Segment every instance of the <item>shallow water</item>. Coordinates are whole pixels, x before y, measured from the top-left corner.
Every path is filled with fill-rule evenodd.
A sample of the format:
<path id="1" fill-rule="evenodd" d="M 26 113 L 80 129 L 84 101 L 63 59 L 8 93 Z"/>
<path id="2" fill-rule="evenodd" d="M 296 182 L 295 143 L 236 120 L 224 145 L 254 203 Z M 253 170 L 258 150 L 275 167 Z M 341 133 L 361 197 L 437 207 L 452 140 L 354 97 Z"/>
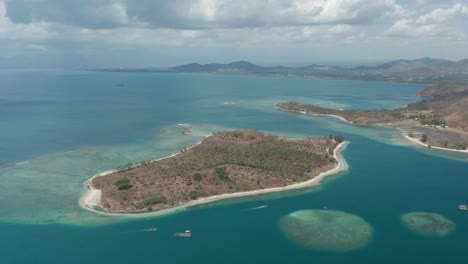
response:
<path id="1" fill-rule="evenodd" d="M 439 263 L 443 260 L 452 263 L 467 263 L 468 257 L 465 253 L 468 235 L 468 215 L 455 209 L 457 204 L 468 201 L 466 194 L 468 164 L 466 155 L 425 149 L 411 145 L 395 132 L 384 128 L 353 126 L 332 118 L 307 116 L 282 112 L 274 108 L 275 103 L 292 100 L 349 109 L 394 108 L 419 100 L 415 93 L 422 85 L 395 83 L 294 79 L 202 75 L 77 72 L 1 72 L 2 84 L 0 95 L 0 189 L 0 227 L 2 255 L 2 263 L 144 263 L 158 261 L 162 263 L 179 263 L 186 261 L 205 263 L 274 263 L 315 261 L 321 263 L 359 262 L 364 263 L 407 263 L 412 262 Z M 282 194 L 273 194 L 220 202 L 164 217 L 136 219 L 95 215 L 78 207 L 78 200 L 84 189 L 83 182 L 94 174 L 127 163 L 166 156 L 214 131 L 242 128 L 253 128 L 287 137 L 322 136 L 341 133 L 352 142 L 343 153 L 350 167 L 346 175 L 329 179 L 319 187 Z M 303 249 L 290 242 L 279 230 L 278 221 L 283 216 L 302 209 L 320 209 L 325 207 L 355 214 L 367 220 L 375 231 L 374 238 L 368 248 L 345 254 L 335 254 Z M 449 236 L 436 240 L 418 237 L 401 226 L 399 216 L 409 211 L 424 211 L 440 213 L 457 223 L 457 230 Z M 170 234 L 190 228 L 194 234 L 191 239 L 174 239 Z M 179 124 L 190 124 L 194 129 L 194 137 L 181 136 Z M 158 232 L 136 232 L 150 227 L 158 227 Z M 269 206 L 261 210 L 245 210 L 265 204 Z M 114 85 L 125 82 L 123 87 Z"/>

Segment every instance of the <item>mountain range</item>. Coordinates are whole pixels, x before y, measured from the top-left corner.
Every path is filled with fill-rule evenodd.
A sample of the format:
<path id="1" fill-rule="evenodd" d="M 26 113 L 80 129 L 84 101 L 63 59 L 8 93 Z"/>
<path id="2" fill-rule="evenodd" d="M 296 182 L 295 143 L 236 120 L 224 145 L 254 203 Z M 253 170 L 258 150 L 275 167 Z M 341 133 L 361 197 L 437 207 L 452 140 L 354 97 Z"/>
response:
<path id="1" fill-rule="evenodd" d="M 410 60 L 395 60 L 376 65 L 357 66 L 349 67 L 326 64 L 312 64 L 301 67 L 273 66 L 262 66 L 246 61 L 238 61 L 225 64 L 219 63 L 202 64 L 196 63 L 186 64 L 164 69 L 147 67 L 145 68 L 110 68 L 90 69 L 98 71 L 135 72 L 159 72 L 182 73 L 207 73 L 230 74 L 234 75 L 239 74 L 271 76 L 297 77 L 306 78 L 317 78 L 340 79 L 363 80 L 394 81 L 412 82 L 433 83 L 449 82 L 464 83 L 468 83 L 468 59 L 457 61 L 425 57 L 420 59 Z"/>
<path id="2" fill-rule="evenodd" d="M 373 66 L 366 66 L 346 67 L 331 65 L 325 65 L 313 64 L 302 67 L 291 67 L 279 66 L 265 67 L 246 61 L 240 61 L 223 64 L 218 63 L 204 64 L 195 63 L 182 65 L 170 68 L 171 71 L 180 72 L 238 72 L 261 73 L 300 71 L 368 71 L 381 72 L 385 71 L 398 72 L 403 71 L 416 73 L 418 72 L 425 75 L 428 73 L 435 74 L 455 74 L 468 75 L 468 59 L 457 61 L 453 61 L 442 59 L 436 59 L 425 57 L 424 58 L 412 60 L 396 60 Z"/>

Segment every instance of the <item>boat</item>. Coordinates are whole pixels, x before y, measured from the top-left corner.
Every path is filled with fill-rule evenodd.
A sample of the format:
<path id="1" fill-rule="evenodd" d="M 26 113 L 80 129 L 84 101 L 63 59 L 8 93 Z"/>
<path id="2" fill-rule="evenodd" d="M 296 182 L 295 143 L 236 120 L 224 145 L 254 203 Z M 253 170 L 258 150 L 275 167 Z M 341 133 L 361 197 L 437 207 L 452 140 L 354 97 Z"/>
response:
<path id="1" fill-rule="evenodd" d="M 185 230 L 185 232 L 177 232 L 172 235 L 175 237 L 180 237 L 189 238 L 193 235 L 192 234 L 190 230 Z"/>
<path id="2" fill-rule="evenodd" d="M 148 230 L 148 231 L 152 231 L 153 232 L 157 231 L 157 228 L 151 228 L 149 229 Z"/>
<path id="3" fill-rule="evenodd" d="M 468 210 L 468 206 L 464 204 L 462 205 L 460 205 L 458 206 L 459 210 L 467 211 Z"/>

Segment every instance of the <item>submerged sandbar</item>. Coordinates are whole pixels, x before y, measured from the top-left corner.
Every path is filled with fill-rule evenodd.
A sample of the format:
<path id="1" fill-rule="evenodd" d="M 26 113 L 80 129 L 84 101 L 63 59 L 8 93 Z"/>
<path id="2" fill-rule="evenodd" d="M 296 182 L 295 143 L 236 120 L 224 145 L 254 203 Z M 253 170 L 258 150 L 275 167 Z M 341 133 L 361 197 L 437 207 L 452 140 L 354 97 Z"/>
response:
<path id="1" fill-rule="evenodd" d="M 337 252 L 347 252 L 366 247 L 370 242 L 373 236 L 373 229 L 366 221 L 359 216 L 344 212 L 332 210 L 300 210 L 287 215 L 281 218 L 280 222 L 280 226 L 285 235 L 294 242 L 299 245 L 308 249 Z"/>
<path id="2" fill-rule="evenodd" d="M 453 232 L 455 228 L 455 223 L 443 216 L 439 214 L 426 212 L 412 212 L 404 214 L 400 217 L 404 225 L 411 230 L 421 235 L 438 237 L 445 236 Z"/>
<path id="3" fill-rule="evenodd" d="M 86 208 L 108 213 L 141 213 L 158 211 L 205 203 L 228 198 L 300 188 L 315 184 L 326 176 L 337 172 L 344 168 L 339 156 L 339 149 L 345 144 L 343 136 L 297 139 L 283 139 L 252 130 L 219 132 L 206 138 L 194 146 L 182 149 L 178 153 L 159 160 L 143 162 L 139 164 L 120 167 L 115 170 L 95 176 L 87 182 L 88 191 L 82 198 L 80 204 Z"/>

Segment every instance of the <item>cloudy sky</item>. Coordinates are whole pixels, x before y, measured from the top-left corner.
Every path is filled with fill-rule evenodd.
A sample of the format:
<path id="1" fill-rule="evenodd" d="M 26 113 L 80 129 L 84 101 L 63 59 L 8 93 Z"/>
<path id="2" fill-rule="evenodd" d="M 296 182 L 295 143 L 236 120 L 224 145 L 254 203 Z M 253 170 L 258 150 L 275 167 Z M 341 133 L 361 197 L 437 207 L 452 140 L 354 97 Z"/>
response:
<path id="1" fill-rule="evenodd" d="M 72 0 L 0 0 L 0 67 L 102 67 L 169 66 L 191 62 L 228 62 L 242 59 L 265 65 L 299 65 L 315 63 L 361 63 L 403 58 L 411 59 L 426 56 L 457 60 L 468 57 L 468 0 L 257 0 Z"/>

